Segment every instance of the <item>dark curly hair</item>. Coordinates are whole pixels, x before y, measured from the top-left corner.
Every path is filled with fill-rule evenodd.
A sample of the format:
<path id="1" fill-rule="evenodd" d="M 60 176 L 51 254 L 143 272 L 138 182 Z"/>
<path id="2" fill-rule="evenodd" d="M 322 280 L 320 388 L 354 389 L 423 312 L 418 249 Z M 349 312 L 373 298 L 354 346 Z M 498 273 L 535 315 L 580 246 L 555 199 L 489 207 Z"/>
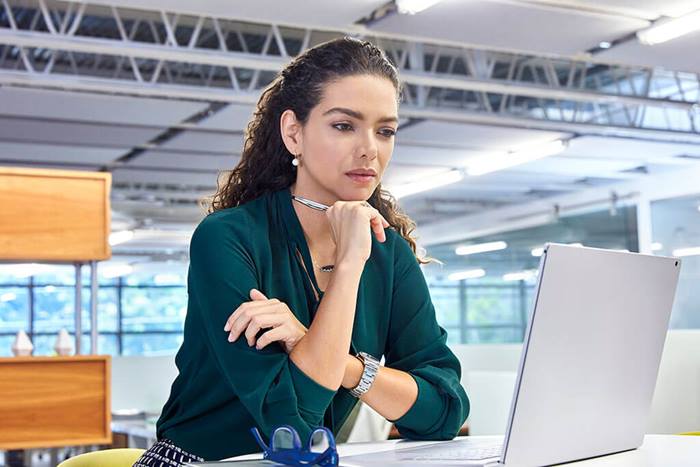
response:
<path id="1" fill-rule="evenodd" d="M 256 110 L 246 129 L 242 156 L 236 167 L 220 179 L 216 193 L 204 203 L 208 213 L 227 208 L 238 206 L 256 198 L 267 192 L 275 191 L 291 186 L 296 180 L 296 168 L 290 162 L 293 156 L 283 143 L 280 126 L 280 117 L 285 110 L 291 109 L 302 125 L 307 122 L 310 112 L 320 102 L 325 84 L 343 77 L 368 74 L 388 78 L 397 90 L 397 101 L 401 100 L 402 90 L 397 70 L 382 50 L 370 43 L 349 37 L 344 37 L 322 43 L 301 53 L 281 72 L 263 92 L 257 104 Z M 408 243 L 421 264 L 430 263 L 430 258 L 423 258 L 416 253 L 416 241 L 411 235 L 416 225 L 398 206 L 395 198 L 379 184 L 368 201 Z"/>

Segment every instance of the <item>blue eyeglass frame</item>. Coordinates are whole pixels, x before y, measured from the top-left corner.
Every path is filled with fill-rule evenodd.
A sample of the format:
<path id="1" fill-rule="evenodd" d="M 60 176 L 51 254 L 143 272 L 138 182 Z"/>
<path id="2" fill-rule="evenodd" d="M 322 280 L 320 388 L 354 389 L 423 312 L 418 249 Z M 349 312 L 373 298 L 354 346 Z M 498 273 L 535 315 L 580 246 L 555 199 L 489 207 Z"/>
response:
<path id="1" fill-rule="evenodd" d="M 305 447 L 303 446 L 298 433 L 291 425 L 281 425 L 273 429 L 270 440 L 274 439 L 276 433 L 280 430 L 288 430 L 292 435 L 292 441 L 293 447 L 289 449 L 280 449 L 274 450 L 265 444 L 259 431 L 256 427 L 252 427 L 250 430 L 259 445 L 263 451 L 263 458 L 275 462 L 286 465 L 301 467 L 316 465 L 323 466 L 338 466 L 339 462 L 339 457 L 337 453 L 335 440 L 331 431 L 325 427 L 319 427 L 313 430 Z M 325 451 L 321 453 L 311 452 L 311 446 L 314 436 L 318 432 L 324 432 L 329 445 Z"/>

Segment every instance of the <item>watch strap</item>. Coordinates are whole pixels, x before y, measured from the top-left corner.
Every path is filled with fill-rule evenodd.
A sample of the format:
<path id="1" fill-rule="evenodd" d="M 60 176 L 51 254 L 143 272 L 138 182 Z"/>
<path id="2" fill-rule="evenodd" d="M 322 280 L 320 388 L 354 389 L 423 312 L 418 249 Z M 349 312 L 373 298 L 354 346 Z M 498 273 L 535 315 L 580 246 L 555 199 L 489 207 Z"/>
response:
<path id="1" fill-rule="evenodd" d="M 360 381 L 356 387 L 350 390 L 351 394 L 356 397 L 359 398 L 369 390 L 375 379 L 379 369 L 380 364 L 378 360 L 371 355 L 364 352 L 359 352 L 356 357 L 363 362 L 364 368 Z"/>

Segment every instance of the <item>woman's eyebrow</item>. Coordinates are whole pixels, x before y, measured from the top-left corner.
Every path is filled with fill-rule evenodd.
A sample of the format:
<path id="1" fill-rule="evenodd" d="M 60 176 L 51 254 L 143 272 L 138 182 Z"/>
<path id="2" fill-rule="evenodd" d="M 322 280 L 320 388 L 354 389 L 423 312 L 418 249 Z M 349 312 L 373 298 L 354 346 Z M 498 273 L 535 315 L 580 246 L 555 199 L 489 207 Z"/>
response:
<path id="1" fill-rule="evenodd" d="M 323 113 L 323 117 L 324 116 L 334 113 L 341 113 L 352 117 L 361 120 L 365 119 L 364 115 L 360 112 L 348 108 L 340 107 L 334 107 Z M 393 122 L 398 123 L 398 118 L 394 116 L 389 116 L 378 119 L 378 122 Z"/>

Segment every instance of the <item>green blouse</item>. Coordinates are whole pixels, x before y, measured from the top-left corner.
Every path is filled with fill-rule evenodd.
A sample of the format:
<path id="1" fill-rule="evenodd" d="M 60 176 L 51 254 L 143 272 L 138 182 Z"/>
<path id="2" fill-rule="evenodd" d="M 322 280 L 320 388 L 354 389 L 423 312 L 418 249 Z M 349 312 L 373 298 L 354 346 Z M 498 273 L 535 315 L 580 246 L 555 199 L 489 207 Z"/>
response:
<path id="1" fill-rule="evenodd" d="M 185 450 L 209 460 L 213 460 L 260 451 L 249 430 L 255 425 L 268 437 L 273 427 L 283 424 L 293 425 L 305 443 L 313 428 L 322 424 L 337 433 L 357 401 L 346 389 L 330 390 L 312 380 L 293 363 L 280 345 L 274 343 L 261 350 L 248 346 L 245 337 L 230 343 L 224 325 L 228 317 L 240 304 L 249 300 L 249 289 L 257 288 L 270 298 L 276 298 L 286 303 L 301 323 L 309 327 L 318 306 L 314 289 L 323 297 L 316 281 L 306 240 L 288 188 L 264 195 L 241 206 L 217 211 L 207 216 L 196 228 L 191 239 L 188 281 L 188 309 L 184 326 L 184 340 L 175 358 L 179 374 L 172 385 L 170 396 L 157 423 L 157 438 L 168 438 Z M 378 357 L 385 356 L 385 366 L 409 372 L 418 385 L 418 399 L 407 413 L 394 422 L 400 433 L 410 439 L 443 440 L 455 437 L 469 412 L 469 400 L 460 383 L 461 368 L 457 359 L 446 345 L 446 332 L 437 324 L 434 309 L 422 271 L 408 243 L 394 229 L 386 229 L 387 241 L 381 244 L 373 237 L 371 255 L 364 267 L 359 286 L 350 352 L 364 351 Z M 303 269 L 297 250 L 310 274 Z"/>

